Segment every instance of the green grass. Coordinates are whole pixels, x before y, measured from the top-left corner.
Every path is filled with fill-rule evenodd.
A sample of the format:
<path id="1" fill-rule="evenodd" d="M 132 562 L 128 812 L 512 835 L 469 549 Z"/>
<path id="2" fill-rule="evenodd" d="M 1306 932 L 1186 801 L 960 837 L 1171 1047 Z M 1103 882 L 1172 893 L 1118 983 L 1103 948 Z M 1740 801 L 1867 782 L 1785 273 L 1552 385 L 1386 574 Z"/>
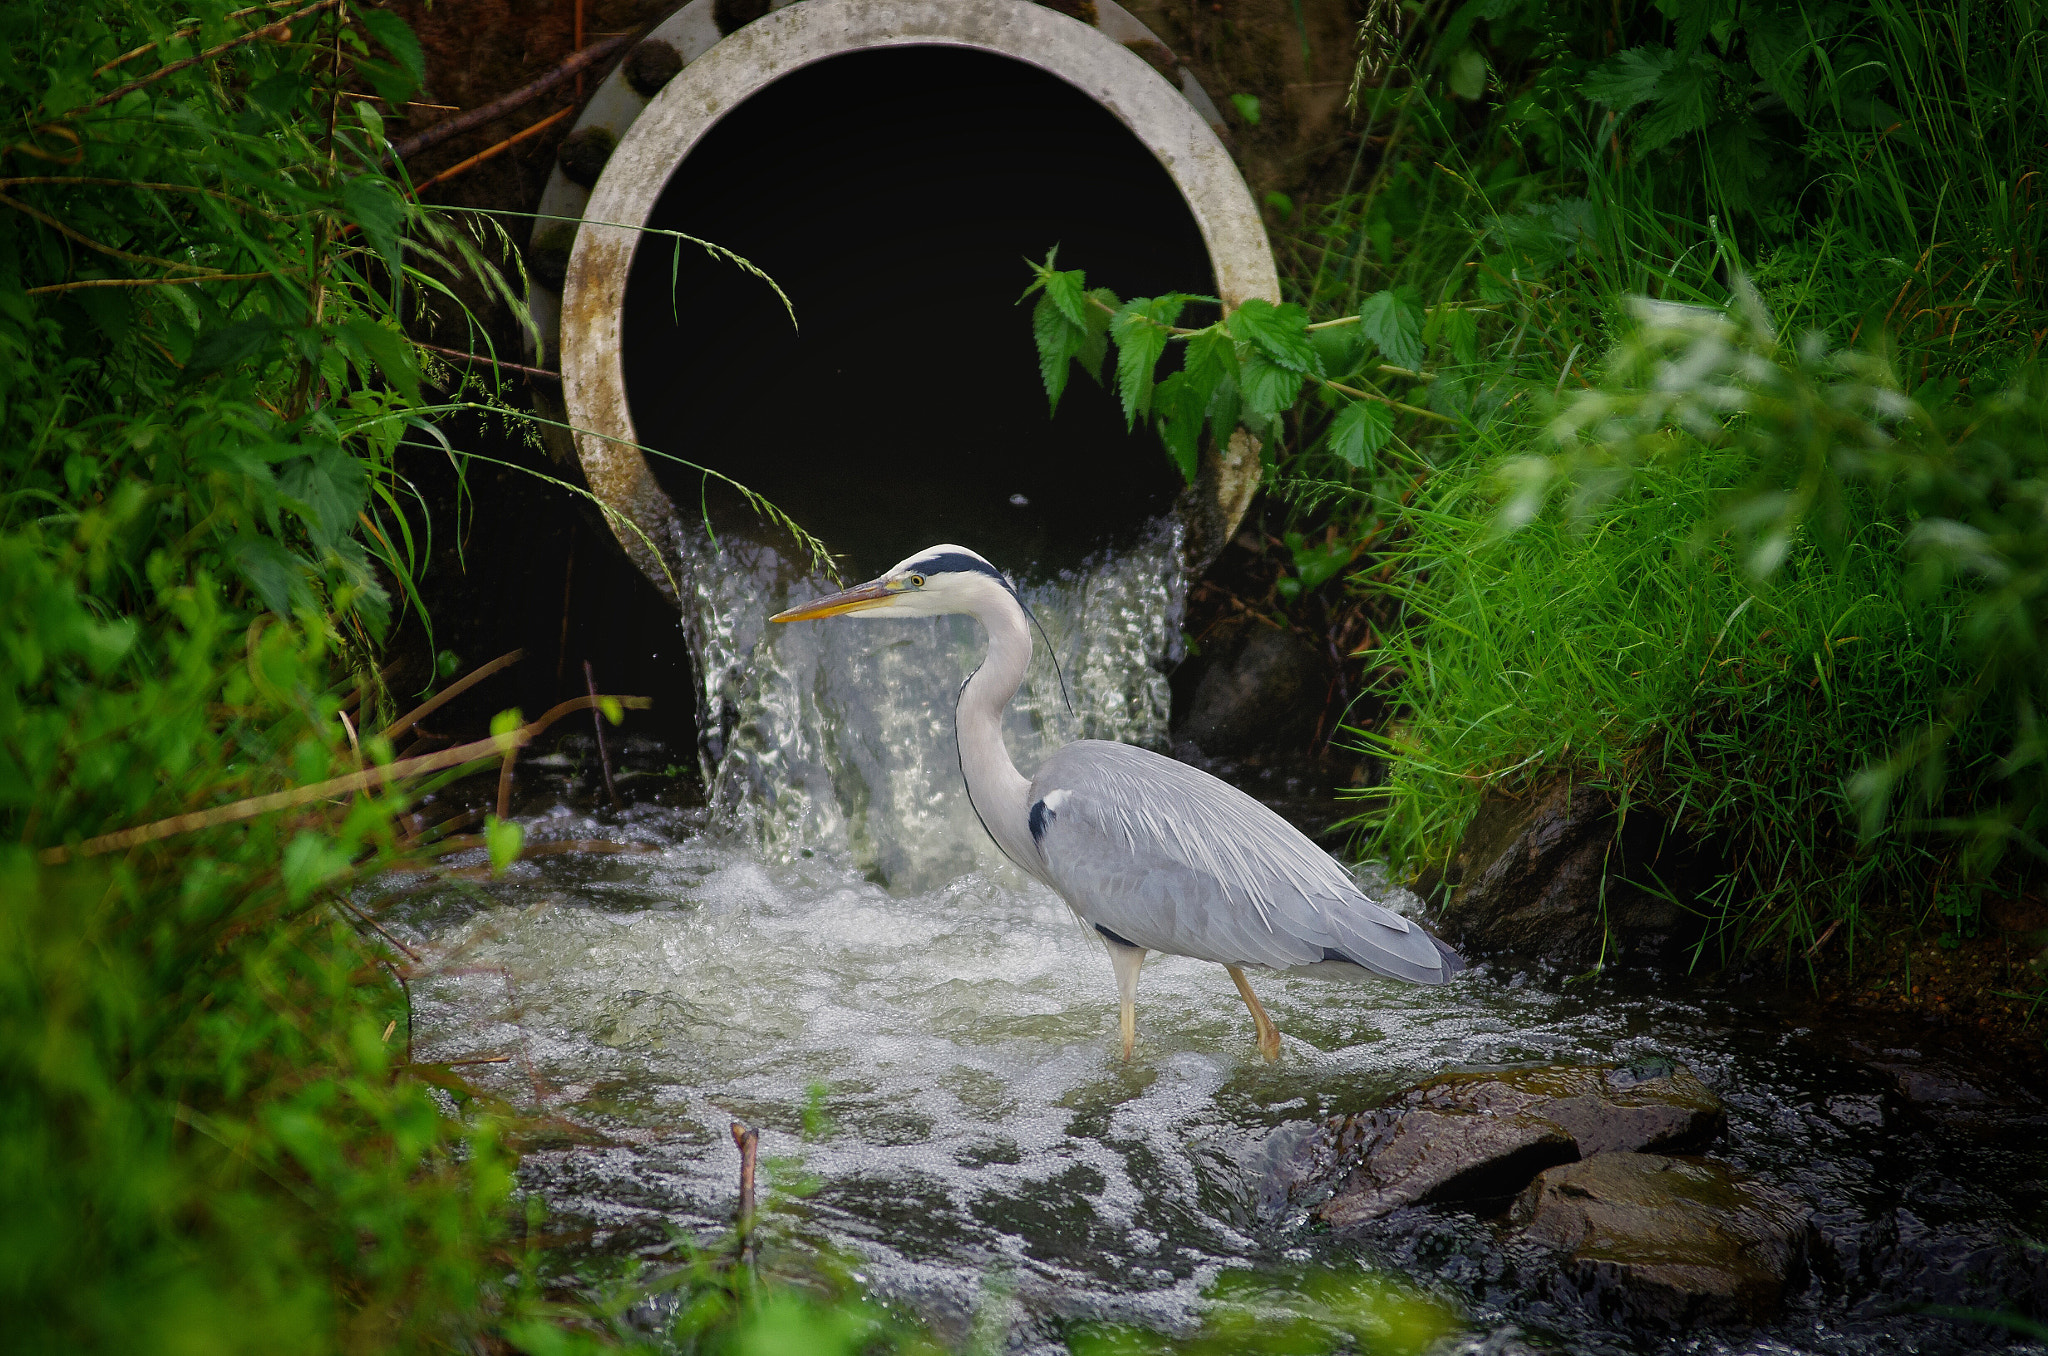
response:
<path id="1" fill-rule="evenodd" d="M 1426 311 L 1424 378 L 1382 373 L 1378 390 L 1453 418 L 1453 428 L 1406 416 L 1370 465 L 1347 467 L 1324 438 L 1341 405 L 1328 398 L 1296 408 L 1274 478 L 1301 520 L 1376 546 L 1347 584 L 1359 605 L 1385 612 L 1388 582 L 1401 610 L 1373 656 L 1394 716 L 1364 744 L 1391 757 L 1391 782 L 1363 818 L 1379 850 L 1414 868 L 1445 859 L 1488 785 L 1514 788 L 1561 776 L 1598 784 L 1725 849 L 1730 867 L 1706 900 L 1720 950 L 1788 947 L 1907 899 L 1946 901 L 1939 925 L 1969 930 L 1982 888 L 2023 889 L 2048 840 L 2048 776 L 2035 713 L 2048 703 L 2048 517 L 2042 513 L 2048 418 L 2039 351 L 2048 326 L 2039 172 L 2048 138 L 2048 72 L 2039 7 L 1871 4 L 1754 9 L 1514 6 L 1411 29 L 1393 78 L 1363 89 L 1360 157 L 1344 190 L 1277 241 L 1291 294 L 1322 321 L 1389 287 Z M 1640 296 L 1736 315 L 1718 360 L 1698 333 L 1645 337 L 1631 311 Z M 1476 51 L 1490 74 L 1483 94 L 1452 73 Z M 1736 304 L 1734 279 L 1754 284 L 1758 316 Z"/>
<path id="2" fill-rule="evenodd" d="M 1577 523 L 1547 514 L 1510 537 L 1499 531 L 1498 505 L 1482 477 L 1450 478 L 1410 515 L 1413 533 L 1398 556 L 1397 589 L 1412 622 L 1369 661 L 1395 670 L 1404 713 L 1368 743 L 1391 758 L 1395 774 L 1374 812 L 1380 849 L 1411 868 L 1443 861 L 1485 790 L 1518 791 L 1561 774 L 1609 791 L 1625 810 L 1655 812 L 1689 838 L 1722 846 L 1730 867 L 1711 897 L 1726 948 L 1807 947 L 1833 919 L 1849 920 L 1851 947 L 1862 900 L 1898 893 L 1933 867 L 1928 846 L 1896 834 L 1865 850 L 1843 785 L 1849 775 L 1912 739 L 1937 713 L 1938 696 L 1957 679 L 1954 639 L 1961 608 L 1909 600 L 1897 527 L 1866 521 L 1834 561 L 1808 540 L 1796 542 L 1782 568 L 1764 580 L 1749 574 L 1739 544 L 1719 529 L 1723 489 L 1754 469 L 1742 454 L 1722 450 L 1643 470 L 1626 492 Z M 1970 749 L 1964 760 L 1981 771 L 1985 750 Z"/>

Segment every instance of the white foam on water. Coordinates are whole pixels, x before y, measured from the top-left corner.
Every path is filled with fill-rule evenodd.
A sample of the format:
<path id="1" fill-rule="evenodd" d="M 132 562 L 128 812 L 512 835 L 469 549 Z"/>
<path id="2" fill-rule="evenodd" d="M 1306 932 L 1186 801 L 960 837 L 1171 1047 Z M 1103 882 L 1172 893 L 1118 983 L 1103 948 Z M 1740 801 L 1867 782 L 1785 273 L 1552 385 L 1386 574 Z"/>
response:
<path id="1" fill-rule="evenodd" d="M 649 809 L 600 821 L 564 805 L 528 820 L 532 836 L 659 843 L 646 856 L 557 856 L 517 865 L 504 882 L 424 892 L 385 915 L 439 966 L 414 986 L 417 1059 L 515 1058 L 464 1070 L 489 1091 L 595 1128 L 604 1142 L 530 1152 L 521 1171 L 564 1227 L 589 1226 L 594 1248 L 626 1250 L 725 1227 L 737 1197 L 733 1119 L 758 1127 L 770 1185 L 802 1172 L 822 1185 L 806 1199 L 771 1192 L 763 1219 L 769 1248 L 843 1253 L 881 1291 L 960 1318 L 994 1275 L 1014 1289 L 1023 1347 L 1054 1343 L 1061 1319 L 1089 1315 L 1185 1330 L 1208 1283 L 1227 1267 L 1293 1264 L 1309 1235 L 1260 1196 L 1266 1160 L 1314 1118 L 1357 1109 L 1444 1067 L 1675 1055 L 1723 1090 L 1775 1074 L 1755 1061 L 1739 1074 L 1724 1031 L 1681 996 L 1590 1000 L 1479 976 L 1435 990 L 1373 979 L 1350 985 L 1251 972 L 1286 1041 L 1278 1064 L 1258 1060 L 1250 1018 L 1220 966 L 1155 957 L 1140 979 L 1136 1059 L 1120 1060 L 1115 989 L 1104 947 L 1055 896 L 1001 859 L 966 804 L 953 745 L 952 701 L 982 642 L 967 619 L 768 626 L 767 615 L 823 586 L 764 546 L 728 541 L 725 555 L 685 561 L 700 598 L 690 623 L 701 647 L 714 830 Z M 1039 664 L 1010 716 L 1006 734 L 1022 768 L 1079 735 L 1162 742 L 1168 705 L 1162 666 L 1179 634 L 1178 542 L 1164 529 L 1138 548 L 1025 591 L 1061 656 L 1078 715 L 1066 712 L 1050 665 Z M 803 1110 L 816 1087 L 833 1128 L 807 1139 Z M 1365 888 L 1400 909 L 1413 901 L 1368 871 Z M 1798 1142 L 1787 1162 L 1817 1157 Z"/>

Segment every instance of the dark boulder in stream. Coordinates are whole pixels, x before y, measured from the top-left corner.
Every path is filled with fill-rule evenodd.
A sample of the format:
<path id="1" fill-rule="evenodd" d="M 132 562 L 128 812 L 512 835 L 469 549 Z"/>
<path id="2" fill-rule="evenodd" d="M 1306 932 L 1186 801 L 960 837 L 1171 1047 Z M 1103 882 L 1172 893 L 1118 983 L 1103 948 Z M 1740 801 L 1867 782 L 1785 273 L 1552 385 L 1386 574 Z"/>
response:
<path id="1" fill-rule="evenodd" d="M 1253 619 L 1241 619 L 1219 625 L 1205 647 L 1202 673 L 1176 734 L 1210 757 L 1235 758 L 1268 747 L 1306 744 L 1312 737 L 1329 678 L 1327 662 L 1310 641 L 1296 632 Z"/>
<path id="2" fill-rule="evenodd" d="M 1743 1325 L 1767 1322 L 1780 1312 L 1788 1285 L 1803 1282 L 1809 1225 L 1806 1206 L 1712 1161 L 1620 1151 L 1548 1169 L 1517 1199 L 1512 1216 L 1524 1239 L 1565 1254 L 1562 1278 L 1586 1306 L 1608 1319 L 1675 1328 L 1698 1324 Z"/>
<path id="3" fill-rule="evenodd" d="M 1606 792 L 1560 781 L 1518 795 L 1491 789 L 1468 825 L 1450 861 L 1421 875 L 1416 891 L 1437 905 L 1436 925 L 1443 936 L 1469 955 L 1512 954 L 1579 966 L 1628 958 L 1662 961 L 1676 959 L 1699 933 L 1699 915 L 1685 905 L 1685 886 L 1699 874 L 1696 852 L 1673 842 L 1661 820 L 1640 808 L 1623 817 Z M 1640 878 L 1679 888 L 1654 891 L 1636 883 Z"/>
<path id="4" fill-rule="evenodd" d="M 1445 1074 L 1423 1081 L 1370 1112 L 1333 1121 L 1296 1161 L 1290 1195 L 1333 1182 L 1337 1193 L 1317 1211 L 1331 1225 L 1353 1225 L 1410 1205 L 1464 1201 L 1502 1201 L 1518 1192 L 1542 1169 L 1613 1151 L 1699 1148 L 1720 1133 L 1725 1119 L 1719 1099 L 1685 1068 L 1668 1063 L 1643 1066 L 1553 1066 L 1496 1072 Z"/>

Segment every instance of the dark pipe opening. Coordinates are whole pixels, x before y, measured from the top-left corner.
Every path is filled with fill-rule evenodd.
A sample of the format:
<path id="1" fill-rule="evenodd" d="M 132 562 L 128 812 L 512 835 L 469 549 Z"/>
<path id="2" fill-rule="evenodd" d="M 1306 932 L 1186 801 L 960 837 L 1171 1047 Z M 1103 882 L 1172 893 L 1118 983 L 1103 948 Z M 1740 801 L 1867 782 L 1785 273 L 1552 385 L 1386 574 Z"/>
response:
<path id="1" fill-rule="evenodd" d="M 959 541 L 1012 568 L 1057 569 L 1126 536 L 1170 506 L 1181 480 L 1150 431 L 1126 432 L 1111 368 L 1100 388 L 1076 370 L 1055 418 L 1049 417 L 1022 291 L 1030 280 L 1024 262 L 1060 245 L 1060 262 L 1124 297 L 1213 288 L 1210 261 L 1186 204 L 1163 167 L 1112 114 L 1060 79 L 1004 56 L 930 45 L 842 55 L 792 74 L 733 109 L 674 171 L 650 222 L 730 247 L 774 277 L 796 305 L 798 332 L 764 283 L 690 245 L 643 238 L 629 280 L 622 339 L 627 392 L 642 441 L 734 476 L 788 510 L 867 577 L 926 544 Z M 686 515 L 700 503 L 700 476 L 653 457 L 656 473 Z M 713 490 L 714 520 L 737 505 Z"/>

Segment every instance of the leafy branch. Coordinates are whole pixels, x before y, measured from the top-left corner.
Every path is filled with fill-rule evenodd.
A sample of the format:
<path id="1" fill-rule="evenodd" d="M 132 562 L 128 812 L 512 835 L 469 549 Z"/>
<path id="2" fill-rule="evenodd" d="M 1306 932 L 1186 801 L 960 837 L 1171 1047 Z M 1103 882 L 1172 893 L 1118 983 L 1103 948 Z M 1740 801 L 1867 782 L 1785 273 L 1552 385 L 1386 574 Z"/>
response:
<path id="1" fill-rule="evenodd" d="M 1395 414 L 1447 425 L 1457 421 L 1376 389 L 1383 377 L 1425 384 L 1434 378 L 1421 370 L 1426 316 L 1413 300 L 1389 290 L 1366 297 L 1357 314 L 1314 323 L 1302 306 L 1252 297 L 1204 327 L 1178 324 L 1188 306 L 1219 306 L 1217 298 L 1183 293 L 1120 300 L 1109 288 L 1088 288 L 1083 270 L 1058 270 L 1056 248 L 1032 268 L 1034 280 L 1023 296 L 1038 295 L 1031 320 L 1046 392 L 1055 412 L 1075 363 L 1100 384 L 1110 344 L 1117 349 L 1116 384 L 1128 429 L 1148 421 L 1187 482 L 1195 481 L 1203 437 L 1220 446 L 1241 426 L 1260 438 L 1270 465 L 1285 442 L 1287 416 L 1312 395 L 1335 412 L 1303 450 L 1326 452 L 1354 468 L 1363 468 L 1395 437 Z M 1179 367 L 1160 379 L 1157 370 L 1171 345 L 1181 345 Z"/>

